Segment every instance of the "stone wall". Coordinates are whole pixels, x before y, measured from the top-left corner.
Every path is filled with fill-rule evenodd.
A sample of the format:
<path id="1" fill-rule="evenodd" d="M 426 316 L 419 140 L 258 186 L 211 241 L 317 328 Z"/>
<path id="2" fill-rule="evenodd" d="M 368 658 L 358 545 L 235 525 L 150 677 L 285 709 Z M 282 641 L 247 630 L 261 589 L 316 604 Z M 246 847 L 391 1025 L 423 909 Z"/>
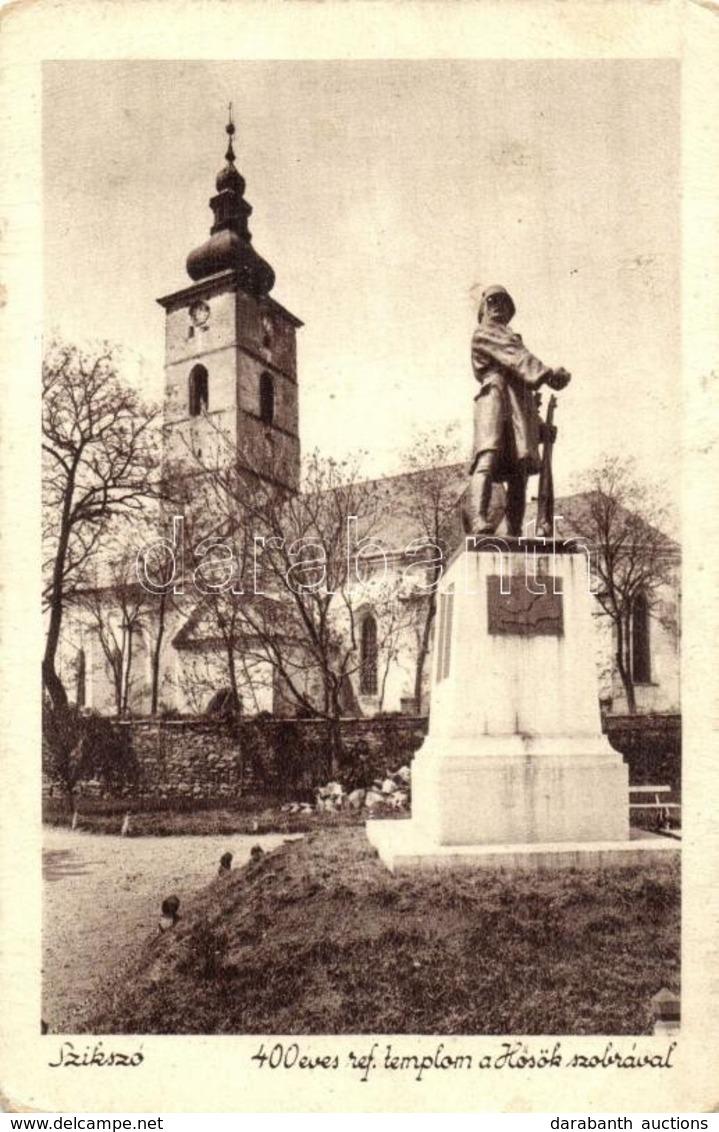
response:
<path id="1" fill-rule="evenodd" d="M 151 803 L 175 799 L 200 802 L 230 800 L 252 792 L 312 797 L 315 787 L 328 781 L 330 776 L 329 751 L 330 726 L 326 720 L 248 720 L 238 726 L 213 720 L 186 720 L 176 721 L 138 720 L 118 722 L 115 726 L 128 730 L 139 768 L 139 783 L 126 789 L 124 794 Z M 372 778 L 410 762 L 428 730 L 426 718 L 395 716 L 343 720 L 341 726 L 345 763 L 336 776 L 349 786 L 371 782 Z M 113 796 L 100 781 L 94 780 L 79 784 L 78 793 L 84 797 L 107 798 Z"/>
<path id="2" fill-rule="evenodd" d="M 148 720 L 117 724 L 130 731 L 132 748 L 139 764 L 140 776 L 137 792 L 141 797 L 178 798 L 232 797 L 240 794 L 240 765 L 236 738 L 231 727 L 215 721 L 194 720 L 188 721 L 162 721 Z"/>
<path id="3" fill-rule="evenodd" d="M 237 727 L 218 721 L 193 719 L 177 721 L 137 720 L 114 724 L 129 731 L 140 771 L 138 784 L 126 792 L 147 802 L 179 800 L 193 801 L 232 800 L 250 792 L 311 796 L 314 788 L 330 778 L 328 762 L 329 724 L 322 720 L 245 720 Z M 426 717 L 399 716 L 342 720 L 341 728 L 346 761 L 337 775 L 348 788 L 369 783 L 374 778 L 410 762 L 428 730 Z M 611 743 L 628 760 L 631 784 L 669 784 L 677 801 L 681 796 L 681 720 L 679 716 L 606 716 L 603 725 Z M 80 785 L 80 793 L 87 797 L 111 797 L 109 791 L 97 780 Z"/>

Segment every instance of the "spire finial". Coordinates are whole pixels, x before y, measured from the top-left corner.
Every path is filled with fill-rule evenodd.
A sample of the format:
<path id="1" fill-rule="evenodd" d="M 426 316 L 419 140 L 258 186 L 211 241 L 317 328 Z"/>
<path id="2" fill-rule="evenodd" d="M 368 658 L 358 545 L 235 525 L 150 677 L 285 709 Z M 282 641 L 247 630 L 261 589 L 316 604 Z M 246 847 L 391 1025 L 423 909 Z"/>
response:
<path id="1" fill-rule="evenodd" d="M 225 129 L 229 139 L 227 151 L 225 157 L 226 161 L 234 163 L 235 157 L 232 140 L 235 133 L 235 127 L 233 122 L 232 105 L 231 101 L 228 106 L 228 123 Z"/>

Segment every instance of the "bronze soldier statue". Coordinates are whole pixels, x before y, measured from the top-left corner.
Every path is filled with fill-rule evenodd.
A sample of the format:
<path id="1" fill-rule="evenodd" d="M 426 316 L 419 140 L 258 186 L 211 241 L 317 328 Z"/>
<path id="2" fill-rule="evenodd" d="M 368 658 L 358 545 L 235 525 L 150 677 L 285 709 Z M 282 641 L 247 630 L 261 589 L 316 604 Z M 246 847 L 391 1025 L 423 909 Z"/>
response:
<path id="1" fill-rule="evenodd" d="M 528 477 L 540 471 L 539 442 L 544 439 L 535 393 L 544 383 L 556 391 L 565 388 L 572 377 L 564 368 L 550 369 L 525 347 L 519 334 L 508 327 L 515 313 L 515 305 L 507 290 L 501 286 L 491 286 L 482 294 L 478 315 L 478 326 L 472 338 L 472 364 L 475 377 L 481 387 L 475 398 L 473 455 L 469 471 L 470 479 L 464 514 L 465 529 L 468 533 L 481 534 L 492 533 L 496 527 L 490 516 L 493 482 L 505 482 L 507 491 L 505 512 L 507 533 L 512 536 L 522 536 Z"/>

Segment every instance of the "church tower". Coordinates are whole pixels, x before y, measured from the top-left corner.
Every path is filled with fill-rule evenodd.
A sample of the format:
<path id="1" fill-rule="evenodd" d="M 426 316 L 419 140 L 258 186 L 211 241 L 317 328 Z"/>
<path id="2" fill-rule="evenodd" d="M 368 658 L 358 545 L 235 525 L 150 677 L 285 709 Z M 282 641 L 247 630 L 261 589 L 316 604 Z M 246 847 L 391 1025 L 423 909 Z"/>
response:
<path id="1" fill-rule="evenodd" d="M 257 471 L 264 479 L 293 492 L 299 489 L 300 444 L 299 439 L 296 332 L 303 323 L 269 296 L 276 278 L 271 267 L 254 249 L 248 223 L 252 208 L 245 198 L 245 181 L 235 166 L 233 139 L 235 128 L 230 114 L 226 163 L 216 178 L 216 193 L 209 202 L 214 218 L 208 241 L 188 255 L 186 267 L 193 284 L 157 300 L 166 312 L 165 367 L 165 460 L 198 471 L 220 459 L 237 459 Z"/>

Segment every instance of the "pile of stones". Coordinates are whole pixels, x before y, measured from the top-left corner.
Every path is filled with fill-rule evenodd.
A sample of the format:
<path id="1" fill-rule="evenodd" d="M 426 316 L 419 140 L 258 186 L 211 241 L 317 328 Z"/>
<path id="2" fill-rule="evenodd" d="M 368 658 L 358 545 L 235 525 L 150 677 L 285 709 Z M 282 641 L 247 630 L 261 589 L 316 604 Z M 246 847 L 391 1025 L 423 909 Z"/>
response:
<path id="1" fill-rule="evenodd" d="M 316 789 L 315 803 L 288 803 L 282 806 L 282 812 L 291 813 L 334 812 L 345 810 L 366 810 L 372 813 L 409 810 L 411 798 L 411 771 L 409 766 L 403 766 L 394 772 L 387 772 L 384 778 L 376 778 L 368 788 L 356 788 L 348 792 L 341 782 L 333 780 Z"/>

